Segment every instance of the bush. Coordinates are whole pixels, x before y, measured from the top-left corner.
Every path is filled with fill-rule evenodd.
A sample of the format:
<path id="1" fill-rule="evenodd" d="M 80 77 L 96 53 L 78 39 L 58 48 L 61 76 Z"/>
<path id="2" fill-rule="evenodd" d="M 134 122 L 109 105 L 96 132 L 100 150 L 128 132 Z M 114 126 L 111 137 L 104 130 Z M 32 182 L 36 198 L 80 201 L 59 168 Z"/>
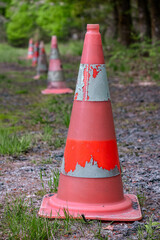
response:
<path id="1" fill-rule="evenodd" d="M 71 25 L 71 20 L 70 16 L 71 8 L 69 4 L 65 4 L 63 5 L 46 2 L 40 7 L 37 13 L 37 19 L 36 21 L 38 26 L 39 26 L 50 36 L 55 35 L 60 39 L 65 39 L 68 37 L 69 29 Z"/>
<path id="2" fill-rule="evenodd" d="M 34 24 L 34 20 L 35 16 L 29 11 L 29 5 L 25 3 L 23 3 L 23 4 L 19 6 L 19 8 L 12 5 L 10 7 L 8 10 L 7 15 L 9 17 L 11 17 L 10 21 L 7 26 L 7 34 L 8 40 L 12 45 L 17 46 L 23 46 L 27 44 L 28 44 L 28 39 L 31 35 L 33 31 Z M 16 9 L 14 14 L 13 15 L 14 8 Z"/>

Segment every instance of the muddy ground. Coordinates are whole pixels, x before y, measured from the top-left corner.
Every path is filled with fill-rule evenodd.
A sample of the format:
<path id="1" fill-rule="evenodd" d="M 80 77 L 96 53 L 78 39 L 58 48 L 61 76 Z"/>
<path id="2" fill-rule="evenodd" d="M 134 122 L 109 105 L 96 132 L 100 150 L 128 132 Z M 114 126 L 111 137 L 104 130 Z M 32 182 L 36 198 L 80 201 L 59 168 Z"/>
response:
<path id="1" fill-rule="evenodd" d="M 117 77 L 109 77 L 109 81 L 114 119 L 120 160 L 123 172 L 122 176 L 124 192 L 137 194 L 140 200 L 143 217 L 142 221 L 130 222 L 114 222 L 107 228 L 108 222 L 102 222 L 101 231 L 101 237 L 96 237 L 94 232 L 96 232 L 99 226 L 98 221 L 93 221 L 92 224 L 84 225 L 82 229 L 74 226 L 71 234 L 63 236 L 59 239 L 105 239 L 106 235 L 110 239 L 122 240 L 128 239 L 152 239 L 147 237 L 146 231 L 144 231 L 144 236 L 139 238 L 138 234 L 138 230 L 140 226 L 145 229 L 145 224 L 152 215 L 152 222 L 160 221 L 160 160 L 160 133 L 159 129 L 160 109 L 160 88 L 155 82 L 139 82 L 135 79 L 134 83 L 123 85 Z M 42 197 L 40 193 L 42 190 L 42 186 L 40 176 L 40 171 L 45 170 L 46 175 L 43 176 L 45 187 L 48 188 L 47 182 L 51 174 L 54 169 L 60 168 L 64 150 L 64 145 L 56 149 L 41 140 L 38 139 L 28 152 L 17 156 L 0 156 L 0 189 L 1 213 L 3 216 L 4 206 L 7 198 L 20 196 L 24 196 L 26 199 L 32 198 L 35 206 L 39 207 L 41 203 Z M 46 97 L 41 95 L 40 90 L 44 88 L 46 84 L 45 78 L 40 80 L 31 80 L 34 70 L 30 67 L 7 63 L 9 64 L 0 64 L 0 72 L 11 72 L 11 78 L 15 80 L 16 88 L 20 89 L 25 87 L 29 93 L 25 95 L 21 94 L 17 95 L 13 90 L 9 88 L 3 83 L 0 90 L 1 111 L 13 111 L 14 109 L 24 113 L 27 107 L 34 102 Z M 42 131 L 40 123 L 28 127 L 28 130 L 33 136 Z M 25 82 L 17 81 L 15 74 L 25 75 L 29 80 Z M 73 73 L 72 81 L 68 81 L 68 84 L 74 89 L 77 69 Z M 67 135 L 67 127 L 60 128 L 58 124 L 57 127 L 65 139 Z M 71 105 L 73 100 L 73 94 L 64 97 Z M 22 119 L 20 124 L 27 124 L 26 119 Z M 1 231 L 2 239 L 8 239 L 3 235 L 3 228 Z M 160 239 L 157 229 L 155 239 Z M 46 159 L 51 159 L 49 163 L 45 162 Z M 66 57 L 64 63 L 68 61 Z M 52 117 L 54 122 L 54 112 Z M 74 60 L 78 63 L 79 59 Z M 54 128 L 57 128 L 55 123 Z"/>

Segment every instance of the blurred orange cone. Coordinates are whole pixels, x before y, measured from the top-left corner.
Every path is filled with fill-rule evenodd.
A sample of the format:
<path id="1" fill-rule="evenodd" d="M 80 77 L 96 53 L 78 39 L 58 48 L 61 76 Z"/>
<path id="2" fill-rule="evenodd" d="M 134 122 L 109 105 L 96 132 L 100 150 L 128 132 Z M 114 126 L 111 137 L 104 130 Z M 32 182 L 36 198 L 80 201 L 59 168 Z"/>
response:
<path id="1" fill-rule="evenodd" d="M 32 61 L 32 67 L 35 67 L 37 64 L 39 53 L 39 42 L 36 42 L 34 45 L 34 49 Z"/>
<path id="2" fill-rule="evenodd" d="M 39 54 L 37 68 L 37 75 L 33 78 L 35 79 L 39 79 L 41 74 L 46 73 L 47 73 L 48 69 L 47 58 L 45 51 L 44 45 L 43 41 L 41 41 L 39 47 Z"/>
<path id="3" fill-rule="evenodd" d="M 82 214 L 87 219 L 97 219 L 113 221 L 133 221 L 142 219 L 140 207 L 136 196 L 132 194 L 124 194 L 123 189 L 119 159 L 112 112 L 110 97 L 102 46 L 101 37 L 98 24 L 88 24 L 84 42 L 83 50 L 75 94 L 70 123 L 62 165 L 59 183 L 58 193 L 46 195 L 43 199 L 39 212 L 40 216 L 51 218 L 65 218 L 65 213 L 64 209 L 75 218 L 79 218 Z"/>
<path id="4" fill-rule="evenodd" d="M 74 91 L 69 88 L 67 88 L 66 83 L 64 78 L 64 74 L 62 68 L 61 60 L 60 60 L 58 48 L 57 44 L 57 40 L 56 36 L 52 36 L 51 45 L 51 50 L 49 66 L 48 77 L 48 85 L 47 89 L 43 90 L 42 93 L 43 94 L 58 94 L 71 93 Z"/>
<path id="5" fill-rule="evenodd" d="M 33 41 L 31 38 L 29 41 L 28 54 L 27 59 L 32 59 L 33 57 Z"/>

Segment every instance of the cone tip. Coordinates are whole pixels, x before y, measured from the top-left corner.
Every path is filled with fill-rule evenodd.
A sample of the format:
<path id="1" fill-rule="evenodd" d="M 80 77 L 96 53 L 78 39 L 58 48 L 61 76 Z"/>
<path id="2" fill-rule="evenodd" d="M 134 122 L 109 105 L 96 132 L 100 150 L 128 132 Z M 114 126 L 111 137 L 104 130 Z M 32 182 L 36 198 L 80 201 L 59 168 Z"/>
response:
<path id="1" fill-rule="evenodd" d="M 99 32 L 99 24 L 87 24 L 87 31 L 90 31 Z"/>
<path id="2" fill-rule="evenodd" d="M 52 44 L 56 44 L 57 42 L 57 37 L 56 36 L 52 36 Z"/>
<path id="3" fill-rule="evenodd" d="M 44 42 L 42 41 L 40 41 L 40 47 L 43 47 L 44 46 Z"/>

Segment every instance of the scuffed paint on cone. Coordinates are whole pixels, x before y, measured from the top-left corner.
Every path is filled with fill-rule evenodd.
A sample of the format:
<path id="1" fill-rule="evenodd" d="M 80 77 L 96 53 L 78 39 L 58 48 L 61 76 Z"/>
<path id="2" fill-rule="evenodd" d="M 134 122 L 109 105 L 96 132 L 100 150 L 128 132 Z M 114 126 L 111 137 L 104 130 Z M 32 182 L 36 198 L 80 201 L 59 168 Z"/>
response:
<path id="1" fill-rule="evenodd" d="M 39 53 L 39 44 L 37 41 L 34 45 L 34 51 L 32 61 L 32 67 L 38 66 L 37 65 L 37 64 Z"/>
<path id="2" fill-rule="evenodd" d="M 41 41 L 39 47 L 39 54 L 38 58 L 37 71 L 37 75 L 33 78 L 35 79 L 39 79 L 41 75 L 42 74 L 47 73 L 48 69 L 47 58 L 45 51 L 44 45 L 43 41 Z"/>
<path id="3" fill-rule="evenodd" d="M 121 176 L 121 171 L 116 138 L 109 90 L 106 71 L 104 61 L 101 38 L 98 24 L 88 24 L 87 28 L 77 83 L 72 111 L 64 155 L 59 182 L 58 193 L 51 195 L 47 195 L 43 198 L 39 213 L 40 216 L 51 218 L 65 218 L 64 208 L 73 218 L 78 218 L 83 214 L 86 219 L 97 219 L 115 221 L 129 221 L 140 220 L 142 216 L 139 204 L 136 196 L 132 194 L 124 194 Z"/>
<path id="4" fill-rule="evenodd" d="M 57 44 L 57 40 L 56 36 L 52 36 L 51 47 L 50 60 L 49 62 L 48 77 L 47 79 L 48 85 L 47 89 L 41 91 L 42 94 L 59 94 L 72 93 L 73 91 L 72 89 L 68 88 L 67 88 L 65 80 L 61 62 L 58 48 Z"/>
<path id="5" fill-rule="evenodd" d="M 27 59 L 32 59 L 33 57 L 33 49 L 34 45 L 33 44 L 33 40 L 31 39 L 30 38 L 29 43 L 28 52 Z"/>

